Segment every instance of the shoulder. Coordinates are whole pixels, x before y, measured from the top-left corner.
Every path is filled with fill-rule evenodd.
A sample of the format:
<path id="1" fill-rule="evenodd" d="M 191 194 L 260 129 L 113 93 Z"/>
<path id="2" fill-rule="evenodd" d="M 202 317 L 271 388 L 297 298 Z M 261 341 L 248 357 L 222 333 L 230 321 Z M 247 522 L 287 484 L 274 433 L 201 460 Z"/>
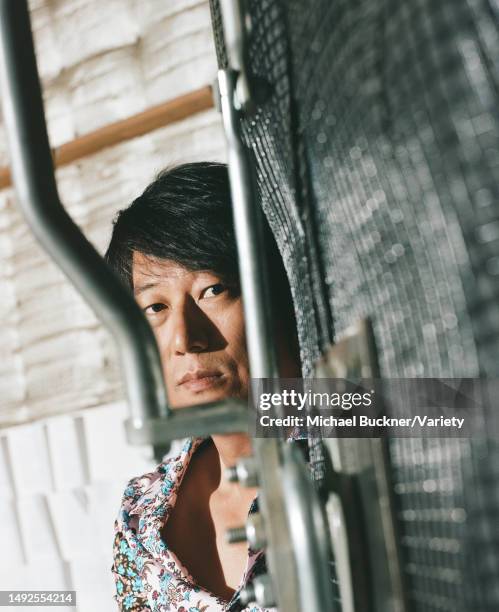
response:
<path id="1" fill-rule="evenodd" d="M 142 514 L 143 510 L 149 507 L 160 497 L 168 497 L 178 474 L 189 461 L 194 449 L 206 438 L 195 438 L 191 437 L 175 441 L 170 450 L 163 458 L 160 464 L 155 467 L 152 471 L 135 477 L 129 480 L 126 486 L 122 497 L 120 509 L 117 521 L 117 526 L 126 528 L 132 515 Z"/>

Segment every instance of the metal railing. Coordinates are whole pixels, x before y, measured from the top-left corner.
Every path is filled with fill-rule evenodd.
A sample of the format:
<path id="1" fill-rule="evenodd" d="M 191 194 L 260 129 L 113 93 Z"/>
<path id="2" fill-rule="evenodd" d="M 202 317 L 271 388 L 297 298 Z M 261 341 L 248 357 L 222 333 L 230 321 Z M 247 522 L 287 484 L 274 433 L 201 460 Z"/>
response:
<path id="1" fill-rule="evenodd" d="M 59 199 L 44 115 L 42 98 L 26 0 L 0 0 L 0 67 L 3 109 L 9 144 L 14 183 L 23 213 L 35 236 L 80 292 L 117 341 L 124 371 L 131 413 L 127 426 L 128 439 L 134 443 L 150 443 L 166 446 L 170 440 L 186 436 L 247 430 L 248 410 L 246 402 L 231 399 L 173 412 L 169 409 L 158 349 L 152 331 L 139 308 L 66 212 Z M 327 524 L 301 455 L 283 440 L 254 439 L 254 459 L 245 461 L 254 479 L 239 479 L 242 485 L 257 481 L 260 488 L 260 504 L 264 533 L 259 534 L 259 540 L 266 544 L 270 576 L 258 577 L 242 596 L 266 607 L 276 605 L 284 612 L 333 612 L 335 608 L 328 573 L 329 553 Z M 224 27 L 229 41 L 230 67 L 219 75 L 220 98 L 228 144 L 229 166 L 243 295 L 250 367 L 253 378 L 274 378 L 278 375 L 272 331 L 271 305 L 267 289 L 260 230 L 261 214 L 253 190 L 249 156 L 243 145 L 239 128 L 241 113 L 251 113 L 253 96 L 244 66 L 245 23 L 239 3 L 230 0 L 224 3 Z"/>
<path id="2" fill-rule="evenodd" d="M 26 221 L 42 246 L 75 286 L 116 340 L 123 368 L 130 408 L 130 418 L 127 423 L 127 432 L 131 442 L 156 444 L 159 430 L 162 445 L 167 446 L 168 441 L 191 434 L 197 421 L 196 435 L 208 434 L 216 431 L 247 431 L 247 403 L 231 399 L 203 407 L 187 408 L 175 414 L 169 409 L 159 353 L 153 333 L 147 321 L 134 299 L 105 264 L 102 258 L 68 215 L 59 198 L 45 120 L 42 95 L 37 69 L 28 8 L 25 0 L 0 0 L 0 73 L 3 115 L 7 133 L 12 171 L 17 197 Z M 168 427 L 159 427 L 162 422 L 169 423 Z M 198 420 L 202 409 L 202 421 Z"/>
<path id="3" fill-rule="evenodd" d="M 270 577 L 258 578 L 254 590 L 247 595 L 247 603 L 253 599 L 261 606 L 278 605 L 280 609 L 287 612 L 336 610 L 328 572 L 330 556 L 328 544 L 328 529 L 315 491 L 300 454 L 283 440 L 254 438 L 253 445 L 255 465 L 259 476 L 261 523 L 266 534 L 258 534 L 266 542 Z M 244 144 L 241 129 L 241 119 L 250 117 L 267 92 L 261 83 L 253 81 L 245 61 L 248 32 L 242 3 L 227 0 L 221 2 L 223 26 L 228 59 L 228 68 L 219 72 L 218 83 L 220 103 L 228 149 L 229 172 L 242 287 L 245 307 L 245 320 L 252 378 L 273 380 L 278 377 L 272 326 L 272 304 L 268 293 L 269 282 L 263 260 L 264 246 L 261 236 L 261 213 L 253 183 L 250 153 Z"/>

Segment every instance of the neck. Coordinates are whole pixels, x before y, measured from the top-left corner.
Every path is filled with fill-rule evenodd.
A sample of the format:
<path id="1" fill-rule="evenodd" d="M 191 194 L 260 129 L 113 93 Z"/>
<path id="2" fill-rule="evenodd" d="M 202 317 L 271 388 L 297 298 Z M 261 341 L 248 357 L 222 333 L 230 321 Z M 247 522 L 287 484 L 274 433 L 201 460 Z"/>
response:
<path id="1" fill-rule="evenodd" d="M 213 442 L 218 452 L 220 460 L 220 467 L 223 470 L 236 464 L 240 458 L 248 456 L 252 454 L 251 438 L 246 434 L 242 433 L 232 433 L 230 434 L 216 434 L 212 436 Z"/>
<path id="2" fill-rule="evenodd" d="M 224 473 L 227 468 L 236 464 L 240 458 L 248 456 L 252 454 L 251 438 L 246 434 L 242 433 L 232 433 L 228 434 L 216 434 L 212 435 L 212 440 L 207 449 L 205 461 L 210 463 L 212 468 L 205 471 L 212 476 L 211 484 L 211 488 L 224 488 L 228 485 L 235 486 L 224 478 Z"/>

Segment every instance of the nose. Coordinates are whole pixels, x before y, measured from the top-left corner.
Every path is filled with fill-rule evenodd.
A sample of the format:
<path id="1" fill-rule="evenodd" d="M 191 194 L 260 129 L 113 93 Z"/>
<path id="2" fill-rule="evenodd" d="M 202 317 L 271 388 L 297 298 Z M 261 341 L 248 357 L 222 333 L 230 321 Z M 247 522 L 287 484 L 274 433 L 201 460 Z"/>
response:
<path id="1" fill-rule="evenodd" d="M 209 345 L 208 331 L 202 311 L 192 299 L 188 299 L 177 307 L 172 314 L 170 321 L 172 328 L 172 344 L 173 352 L 178 355 L 189 353 L 201 352 L 207 349 Z"/>

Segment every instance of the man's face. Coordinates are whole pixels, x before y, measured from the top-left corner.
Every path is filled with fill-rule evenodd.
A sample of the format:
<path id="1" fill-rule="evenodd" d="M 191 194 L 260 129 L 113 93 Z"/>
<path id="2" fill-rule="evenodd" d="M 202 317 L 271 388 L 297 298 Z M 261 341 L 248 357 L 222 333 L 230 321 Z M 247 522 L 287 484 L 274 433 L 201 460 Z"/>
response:
<path id="1" fill-rule="evenodd" d="M 151 258 L 135 251 L 133 258 L 133 287 L 136 300 L 151 324 L 159 347 L 170 404 L 173 408 L 214 401 L 230 396 L 243 398 L 247 396 L 249 381 L 249 368 L 245 337 L 242 299 L 238 289 L 227 285 L 219 276 L 211 272 L 189 270 L 171 261 Z"/>

